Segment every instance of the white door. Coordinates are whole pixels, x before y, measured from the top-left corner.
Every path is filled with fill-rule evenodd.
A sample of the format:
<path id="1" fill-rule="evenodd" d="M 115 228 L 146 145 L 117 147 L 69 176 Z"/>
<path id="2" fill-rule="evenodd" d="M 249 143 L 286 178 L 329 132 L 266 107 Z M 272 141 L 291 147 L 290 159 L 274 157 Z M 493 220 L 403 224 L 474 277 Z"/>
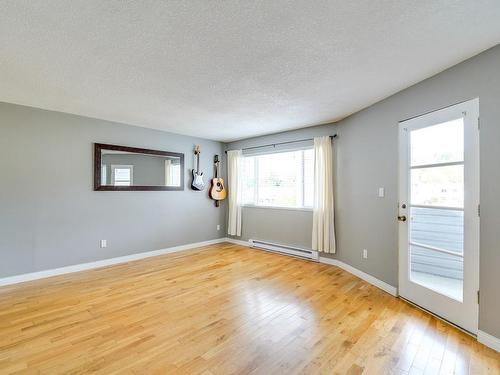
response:
<path id="1" fill-rule="evenodd" d="M 479 100 L 475 99 L 401 122 L 399 132 L 400 147 L 399 156 L 399 294 L 404 298 L 476 335 L 478 328 L 479 246 Z"/>

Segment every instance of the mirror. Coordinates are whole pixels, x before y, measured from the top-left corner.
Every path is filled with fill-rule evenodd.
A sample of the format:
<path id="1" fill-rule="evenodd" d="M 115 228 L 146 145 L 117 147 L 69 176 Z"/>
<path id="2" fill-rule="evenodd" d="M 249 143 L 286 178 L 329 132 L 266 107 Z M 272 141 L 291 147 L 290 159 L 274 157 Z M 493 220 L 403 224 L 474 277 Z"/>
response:
<path id="1" fill-rule="evenodd" d="M 94 190 L 128 191 L 133 190 L 184 190 L 184 154 L 171 152 L 136 148 L 123 146 L 102 144 L 95 144 L 94 151 Z"/>

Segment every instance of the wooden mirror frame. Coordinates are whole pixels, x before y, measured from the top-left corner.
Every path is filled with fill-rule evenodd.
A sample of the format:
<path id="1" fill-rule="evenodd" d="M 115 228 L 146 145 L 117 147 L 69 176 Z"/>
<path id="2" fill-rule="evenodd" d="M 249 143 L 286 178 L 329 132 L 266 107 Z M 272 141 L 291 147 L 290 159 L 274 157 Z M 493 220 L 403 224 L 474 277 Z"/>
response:
<path id="1" fill-rule="evenodd" d="M 137 148 L 125 146 L 97 143 L 96 143 L 94 145 L 94 191 L 179 191 L 184 190 L 184 154 L 172 152 L 147 149 Z M 180 186 L 121 186 L 101 185 L 101 150 L 110 150 L 153 155 L 178 157 L 180 160 L 180 166 L 181 170 L 180 177 Z"/>

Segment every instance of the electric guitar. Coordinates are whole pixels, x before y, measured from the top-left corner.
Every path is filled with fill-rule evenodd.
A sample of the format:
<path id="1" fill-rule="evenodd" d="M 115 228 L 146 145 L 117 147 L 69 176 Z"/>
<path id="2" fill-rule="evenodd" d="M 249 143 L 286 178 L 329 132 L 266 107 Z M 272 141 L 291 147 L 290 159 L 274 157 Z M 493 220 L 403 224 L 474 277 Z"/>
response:
<path id="1" fill-rule="evenodd" d="M 201 150 L 199 145 L 197 145 L 194 152 L 197 158 L 197 166 L 196 170 L 192 168 L 192 182 L 191 186 L 193 190 L 201 191 L 205 188 L 205 184 L 203 180 L 203 172 L 200 172 L 199 167 L 200 169 L 200 156 Z"/>
<path id="2" fill-rule="evenodd" d="M 219 207 L 219 203 L 227 197 L 227 192 L 225 188 L 224 181 L 222 178 L 218 177 L 219 171 L 219 166 L 220 162 L 216 154 L 214 158 L 215 172 L 215 177 L 211 181 L 210 197 L 215 200 L 216 206 Z"/>

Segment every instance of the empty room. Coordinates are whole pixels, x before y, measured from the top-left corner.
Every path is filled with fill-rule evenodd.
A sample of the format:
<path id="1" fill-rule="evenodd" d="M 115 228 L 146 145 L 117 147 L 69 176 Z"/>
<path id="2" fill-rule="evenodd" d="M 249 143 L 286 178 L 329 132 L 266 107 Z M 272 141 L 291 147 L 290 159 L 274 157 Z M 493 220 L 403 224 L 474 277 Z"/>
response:
<path id="1" fill-rule="evenodd" d="M 436 374 L 500 374 L 500 2 L 496 0 L 350 1 L 328 0 L 1 0 L 0 5 L 0 375 L 15 374 L 338 374 L 413 375 Z"/>

